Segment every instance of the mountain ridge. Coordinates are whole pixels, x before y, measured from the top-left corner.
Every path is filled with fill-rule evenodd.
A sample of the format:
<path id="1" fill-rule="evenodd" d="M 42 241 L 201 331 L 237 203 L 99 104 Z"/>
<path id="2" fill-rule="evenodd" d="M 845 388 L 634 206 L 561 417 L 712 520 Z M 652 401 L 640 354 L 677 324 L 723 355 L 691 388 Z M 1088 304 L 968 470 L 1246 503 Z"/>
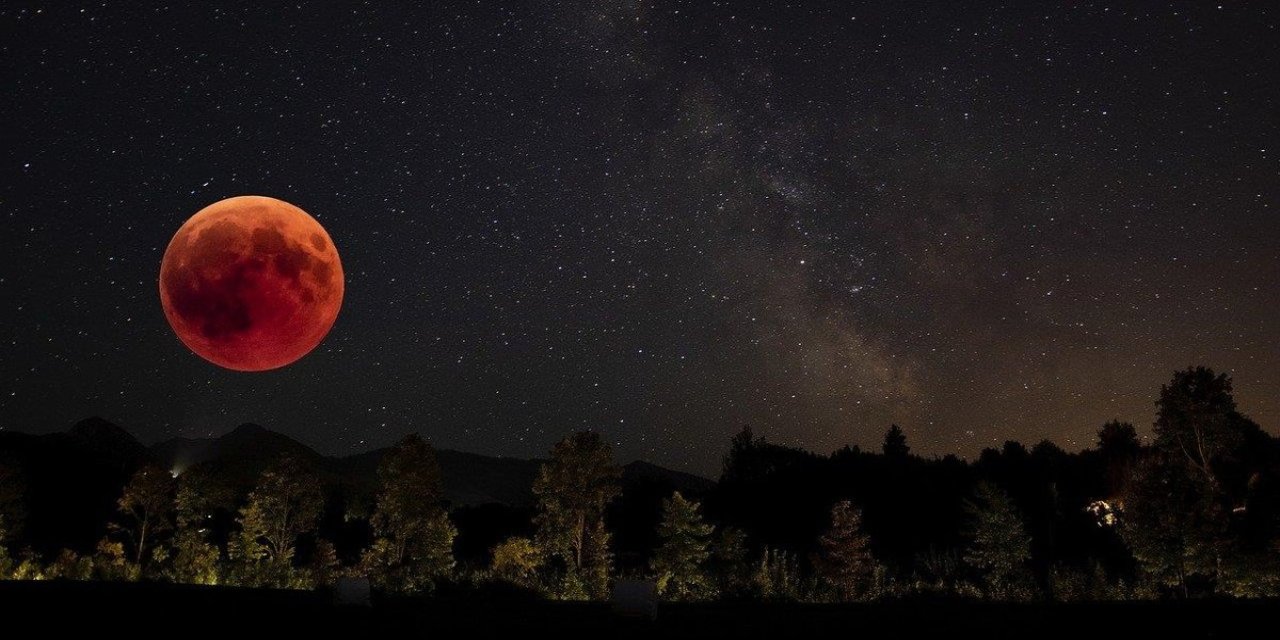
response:
<path id="1" fill-rule="evenodd" d="M 39 435 L 10 431 L 0 442 L 0 454 L 12 448 L 10 442 L 29 441 L 47 449 L 70 445 L 90 457 L 99 458 L 112 468 L 131 469 L 149 462 L 180 474 L 199 465 L 237 490 L 251 490 L 261 472 L 282 456 L 293 455 L 313 464 L 327 481 L 369 496 L 376 490 L 376 468 L 389 446 L 343 456 L 326 456 L 292 437 L 249 421 L 218 436 L 195 438 L 179 436 L 145 445 L 123 427 L 95 415 L 79 421 L 66 431 Z M 444 448 L 436 450 L 447 499 L 456 506 L 474 506 L 493 503 L 519 508 L 530 508 L 535 504 L 531 486 L 544 459 L 495 456 Z M 620 465 L 623 486 L 658 482 L 686 493 L 699 494 L 709 490 L 715 482 L 698 475 L 666 468 L 643 460 L 636 460 Z"/>

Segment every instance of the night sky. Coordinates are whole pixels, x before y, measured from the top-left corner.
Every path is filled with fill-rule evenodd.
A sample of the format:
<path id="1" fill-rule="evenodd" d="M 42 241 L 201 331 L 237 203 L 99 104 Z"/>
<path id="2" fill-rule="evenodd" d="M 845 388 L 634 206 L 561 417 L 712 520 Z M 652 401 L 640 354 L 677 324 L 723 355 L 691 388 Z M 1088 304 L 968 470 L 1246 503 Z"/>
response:
<path id="1" fill-rule="evenodd" d="M 576 429 L 601 430 L 624 461 L 636 458 L 714 475 L 731 434 L 748 424 L 772 440 L 826 453 L 847 443 L 876 447 L 890 422 L 902 424 L 916 453 L 970 455 L 1008 439 L 1051 439 L 1070 451 L 1091 445 L 1101 423 L 1119 417 L 1149 433 L 1157 390 L 1175 369 L 1201 363 L 1233 374 L 1241 409 L 1274 433 L 1280 411 L 1280 11 L 1271 3 L 979 3 L 477 2 L 310 3 L 263 9 L 254 2 L 144 8 L 141 3 L 4 2 L 0 23 L 0 428 L 47 433 L 100 414 L 146 440 L 222 433 L 251 420 L 335 455 L 367 450 L 417 430 L 441 447 L 529 457 Z M 330 336 L 310 355 L 283 370 L 248 375 L 219 369 L 186 350 L 166 323 L 156 290 L 160 258 L 179 225 L 205 205 L 236 194 L 267 194 L 299 205 L 325 225 L 342 256 L 347 298 Z"/>

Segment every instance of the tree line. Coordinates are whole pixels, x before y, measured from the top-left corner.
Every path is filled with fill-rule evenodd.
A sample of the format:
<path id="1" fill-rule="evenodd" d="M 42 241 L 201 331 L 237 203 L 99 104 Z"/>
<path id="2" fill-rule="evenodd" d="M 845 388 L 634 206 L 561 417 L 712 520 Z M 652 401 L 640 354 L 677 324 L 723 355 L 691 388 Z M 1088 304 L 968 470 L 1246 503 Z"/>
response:
<path id="1" fill-rule="evenodd" d="M 297 589 L 326 588 L 342 576 L 364 576 L 387 594 L 425 594 L 446 586 L 513 588 L 553 599 L 606 599 L 613 582 L 624 577 L 654 580 L 663 599 L 688 601 L 723 599 L 855 601 L 924 596 L 1001 600 L 1099 600 L 1220 595 L 1251 597 L 1280 595 L 1280 445 L 1236 408 L 1230 377 L 1200 366 L 1179 371 L 1160 389 L 1151 441 L 1143 444 L 1134 425 L 1117 421 L 1101 426 L 1096 447 L 1072 455 L 1045 441 L 1029 450 L 1015 441 L 984 452 L 972 464 L 951 456 L 928 459 L 912 455 L 905 432 L 895 424 L 887 431 L 879 454 L 848 446 L 826 457 L 771 443 L 745 429 L 731 440 L 719 483 L 704 496 L 664 496 L 645 558 L 619 557 L 614 536 L 621 474 L 610 446 L 592 431 L 575 433 L 554 445 L 532 485 L 536 506 L 529 534 L 509 537 L 491 548 L 486 566 L 460 566 L 454 553 L 458 529 L 445 496 L 434 449 L 416 434 L 402 439 L 379 463 L 372 512 L 335 507 L 315 470 L 298 458 L 284 457 L 263 472 L 229 517 L 218 510 L 229 499 L 195 473 L 178 475 L 148 465 L 137 470 L 123 489 L 107 534 L 89 554 L 65 549 L 48 559 L 22 546 L 23 496 L 21 471 L 0 464 L 0 576 L 12 579 L 144 580 Z M 371 540 L 355 554 L 341 554 L 321 523 L 335 514 L 366 523 Z"/>

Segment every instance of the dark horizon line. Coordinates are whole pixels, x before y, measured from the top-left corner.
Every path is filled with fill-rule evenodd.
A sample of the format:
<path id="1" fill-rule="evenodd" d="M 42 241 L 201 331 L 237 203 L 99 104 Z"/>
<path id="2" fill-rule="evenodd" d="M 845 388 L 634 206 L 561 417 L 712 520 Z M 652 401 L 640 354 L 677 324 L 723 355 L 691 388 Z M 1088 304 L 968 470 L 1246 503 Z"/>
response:
<path id="1" fill-rule="evenodd" d="M 177 440 L 198 441 L 215 441 L 243 428 L 252 427 L 287 438 L 321 457 L 335 459 L 344 459 L 364 455 L 394 447 L 398 440 L 410 434 L 418 434 L 431 445 L 431 438 L 417 430 L 411 430 L 382 446 L 373 446 L 361 451 L 342 454 L 326 454 L 311 444 L 299 438 L 252 421 L 245 421 L 215 435 L 193 437 L 180 435 L 148 442 L 141 439 L 129 428 L 99 414 L 94 414 L 75 421 L 65 428 L 41 433 L 0 427 L 0 432 L 18 433 L 35 437 L 70 433 L 72 429 L 87 422 L 97 420 L 121 429 L 142 446 L 150 449 L 159 445 Z M 976 463 L 986 450 L 1000 452 L 1008 443 L 1017 443 L 1030 452 L 1039 444 L 1048 442 L 1067 455 L 1076 455 L 1098 449 L 1097 443 L 1074 450 L 1068 450 L 1052 439 L 1046 437 L 1030 443 L 1015 439 L 1008 439 L 1000 443 L 982 447 L 973 457 L 955 452 L 924 454 L 912 452 L 907 456 L 928 461 L 939 461 L 949 458 L 956 458 L 968 464 Z M 883 455 L 878 446 L 866 448 L 848 443 L 827 453 L 818 452 L 806 447 L 772 440 L 749 425 L 743 425 L 734 435 L 747 428 L 768 444 L 798 451 L 821 458 L 830 458 L 845 449 L 852 449 L 864 454 Z M 546 460 L 547 456 L 514 456 L 484 453 L 453 448 L 439 447 L 432 445 L 435 450 L 498 459 L 536 462 Z M 718 482 L 718 473 L 713 477 L 701 472 L 669 467 L 638 457 L 619 466 L 640 462 Z M 1136 437 L 1142 446 L 1150 446 L 1150 437 L 1139 432 Z M 1130 422 L 1116 418 L 1103 423 L 1118 422 L 1137 426 Z M 580 431 L 594 431 L 591 429 L 566 431 L 565 436 Z M 1262 428 L 1263 432 L 1274 439 L 1279 437 Z M 905 430 L 909 446 L 911 442 L 909 431 Z"/>
<path id="2" fill-rule="evenodd" d="M 446 452 L 495 459 L 526 462 L 544 462 L 550 458 L 543 456 L 513 456 L 483 453 L 453 448 L 435 446 L 426 435 L 418 431 L 411 431 L 401 436 L 391 443 L 381 446 L 373 446 L 362 451 L 336 455 L 326 454 L 312 445 L 292 435 L 273 429 L 252 421 L 242 422 L 231 428 L 216 435 L 193 437 L 180 435 L 148 442 L 141 439 L 131 430 L 115 421 L 95 414 L 75 421 L 69 426 L 61 430 L 38 432 L 0 427 L 0 433 L 12 433 L 35 437 L 42 437 L 69 434 L 76 427 L 84 423 L 97 420 L 122 430 L 140 445 L 149 450 L 156 446 L 177 440 L 196 441 L 216 441 L 246 427 L 255 427 L 260 430 L 286 438 L 309 450 L 320 457 L 339 460 L 365 455 L 393 448 L 400 439 L 410 434 L 420 435 L 436 452 Z M 709 477 L 701 473 L 673 468 L 640 458 L 635 458 L 618 466 L 623 467 L 636 463 L 646 464 L 674 472 L 695 476 L 707 481 L 716 482 L 717 478 Z"/>

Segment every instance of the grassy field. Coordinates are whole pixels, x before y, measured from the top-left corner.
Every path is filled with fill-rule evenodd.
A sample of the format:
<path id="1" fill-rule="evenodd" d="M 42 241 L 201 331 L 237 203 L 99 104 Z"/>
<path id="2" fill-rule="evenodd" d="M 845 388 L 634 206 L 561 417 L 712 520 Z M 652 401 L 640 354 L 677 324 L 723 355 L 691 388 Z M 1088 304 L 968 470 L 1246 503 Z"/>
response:
<path id="1" fill-rule="evenodd" d="M 546 602 L 515 598 L 429 598 L 382 601 L 369 608 L 335 607 L 323 593 L 146 584 L 51 582 L 0 582 L 0 611 L 7 620 L 33 621 L 41 631 L 117 631 L 129 637 L 256 636 L 266 629 L 286 629 L 290 638 L 313 634 L 319 637 L 472 637 L 483 638 L 551 633 L 555 637 L 640 638 L 807 637 L 964 638 L 1231 638 L 1257 634 L 1269 636 L 1280 612 L 1280 601 L 1208 601 L 1042 604 L 1006 604 L 922 601 L 851 605 L 764 603 L 663 604 L 655 621 L 618 618 L 605 604 Z"/>

